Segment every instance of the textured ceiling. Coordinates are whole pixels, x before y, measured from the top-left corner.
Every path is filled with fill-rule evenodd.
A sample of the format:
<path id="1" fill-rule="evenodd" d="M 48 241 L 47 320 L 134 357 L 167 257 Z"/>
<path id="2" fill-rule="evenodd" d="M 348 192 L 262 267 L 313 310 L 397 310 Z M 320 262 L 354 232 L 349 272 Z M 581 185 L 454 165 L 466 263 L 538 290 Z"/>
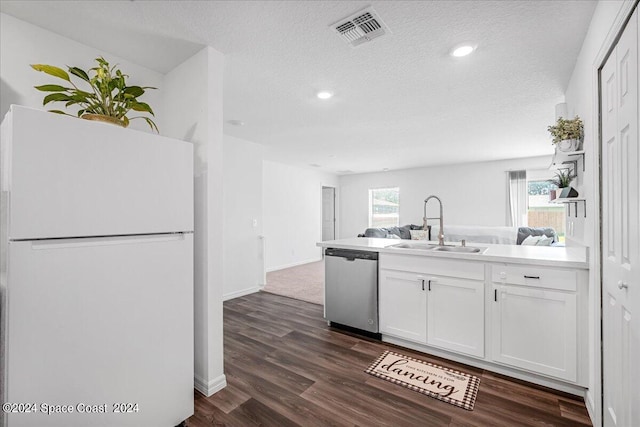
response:
<path id="1" fill-rule="evenodd" d="M 545 127 L 554 120 L 554 105 L 561 102 L 595 6 L 595 1 L 504 1 L 341 1 L 2 1 L 0 10 L 11 15 L 165 73 L 207 44 L 225 53 L 224 98 L 225 120 L 237 119 L 247 123 L 241 127 L 225 124 L 225 133 L 266 145 L 269 158 L 305 166 L 315 164 L 330 172 L 349 170 L 358 172 L 551 154 L 552 148 Z M 353 49 L 328 28 L 330 24 L 371 4 L 393 33 Z M 476 52 L 466 58 L 453 58 L 447 54 L 453 46 L 466 41 L 479 45 Z M 322 88 L 336 93 L 329 101 L 318 100 L 314 93 Z"/>

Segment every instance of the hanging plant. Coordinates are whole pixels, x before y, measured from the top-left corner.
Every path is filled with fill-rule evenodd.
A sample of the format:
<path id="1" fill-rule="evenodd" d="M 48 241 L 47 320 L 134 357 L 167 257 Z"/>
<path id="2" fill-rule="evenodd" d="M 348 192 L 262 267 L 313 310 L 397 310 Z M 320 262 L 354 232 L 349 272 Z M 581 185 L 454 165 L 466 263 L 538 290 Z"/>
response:
<path id="1" fill-rule="evenodd" d="M 43 106 L 53 102 L 64 102 L 66 108 L 73 106 L 78 106 L 77 117 L 93 120 L 103 120 L 125 127 L 129 125 L 130 120 L 139 119 L 145 120 L 152 129 L 158 133 L 158 128 L 151 118 L 144 116 L 127 117 L 130 111 L 148 113 L 154 117 L 153 109 L 147 104 L 138 100 L 148 89 L 157 89 L 153 87 L 127 86 L 126 80 L 129 76 L 116 69 L 117 65 L 111 67 L 104 58 L 100 57 L 96 59 L 98 65 L 87 72 L 77 67 L 67 67 L 68 72 L 58 67 L 42 64 L 31 64 L 32 68 L 68 82 L 73 87 L 69 87 L 53 84 L 34 86 L 37 90 L 50 93 L 43 98 Z M 71 81 L 70 73 L 88 84 L 91 89 L 84 91 Z M 49 110 L 50 112 L 74 116 L 61 110 Z"/>

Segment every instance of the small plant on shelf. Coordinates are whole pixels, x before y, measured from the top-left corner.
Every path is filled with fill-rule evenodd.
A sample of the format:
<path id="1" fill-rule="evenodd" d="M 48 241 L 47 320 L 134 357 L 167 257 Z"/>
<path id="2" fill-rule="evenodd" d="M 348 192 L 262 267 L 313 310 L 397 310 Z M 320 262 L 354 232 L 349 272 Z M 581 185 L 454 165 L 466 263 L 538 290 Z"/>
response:
<path id="1" fill-rule="evenodd" d="M 565 188 L 570 187 L 571 182 L 578 176 L 576 174 L 572 173 L 570 169 L 562 169 L 557 171 L 555 177 L 548 181 L 555 185 L 559 188 Z"/>
<path id="2" fill-rule="evenodd" d="M 578 115 L 573 119 L 564 119 L 562 116 L 557 119 L 556 124 L 547 128 L 552 138 L 552 143 L 557 145 L 562 151 L 568 151 L 567 149 L 563 149 L 567 141 L 574 141 L 574 143 L 570 144 L 570 148 L 574 150 L 578 148 L 579 142 L 584 138 L 584 126 L 582 121 Z"/>
<path id="3" fill-rule="evenodd" d="M 111 67 L 104 58 L 100 57 L 95 60 L 99 64 L 87 72 L 77 67 L 67 67 L 68 72 L 58 67 L 42 64 L 32 64 L 31 67 L 36 70 L 64 80 L 73 87 L 49 84 L 34 87 L 38 90 L 50 93 L 43 98 L 43 106 L 53 102 L 65 102 L 65 107 L 78 106 L 77 117 L 93 120 L 105 121 L 125 127 L 129 125 L 130 120 L 141 119 L 145 120 L 152 130 L 158 132 L 158 128 L 151 118 L 144 116 L 126 117 L 131 110 L 155 116 L 152 108 L 147 104 L 138 100 L 148 89 L 157 89 L 153 87 L 127 86 L 126 80 L 129 76 L 116 69 L 117 65 Z M 88 83 L 90 90 L 82 90 L 71 81 L 70 74 Z M 49 110 L 50 112 L 74 116 L 61 110 Z M 94 74 L 90 78 L 89 74 Z"/>

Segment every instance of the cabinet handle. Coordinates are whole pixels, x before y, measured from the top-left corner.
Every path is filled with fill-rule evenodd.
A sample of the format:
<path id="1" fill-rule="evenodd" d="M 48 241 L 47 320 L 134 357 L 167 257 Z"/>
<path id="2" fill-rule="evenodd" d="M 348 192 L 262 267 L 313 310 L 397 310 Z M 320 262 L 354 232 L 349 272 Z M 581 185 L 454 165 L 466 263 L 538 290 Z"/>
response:
<path id="1" fill-rule="evenodd" d="M 425 279 L 423 279 L 421 280 L 422 284 L 422 289 L 424 292 L 425 288 Z"/>
<path id="2" fill-rule="evenodd" d="M 524 278 L 527 279 L 540 279 L 540 277 L 538 276 L 530 276 L 524 275 Z"/>
<path id="3" fill-rule="evenodd" d="M 428 290 L 431 291 L 431 280 L 428 280 Z"/>
<path id="4" fill-rule="evenodd" d="M 494 301 L 497 302 L 497 289 L 494 289 Z"/>

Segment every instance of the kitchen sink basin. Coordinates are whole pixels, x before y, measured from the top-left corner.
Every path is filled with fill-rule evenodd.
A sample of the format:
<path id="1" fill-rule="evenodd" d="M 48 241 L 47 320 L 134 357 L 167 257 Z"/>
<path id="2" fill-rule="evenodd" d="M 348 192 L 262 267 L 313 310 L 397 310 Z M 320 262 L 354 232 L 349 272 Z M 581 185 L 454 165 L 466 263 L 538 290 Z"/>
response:
<path id="1" fill-rule="evenodd" d="M 434 251 L 444 252 L 463 253 L 483 253 L 487 248 L 454 246 L 450 245 L 440 246 L 436 244 L 429 244 L 418 242 L 405 242 L 391 246 L 388 248 L 409 249 L 425 250 Z"/>
<path id="2" fill-rule="evenodd" d="M 430 250 L 439 246 L 434 244 L 429 244 L 414 242 L 411 243 L 402 243 L 391 246 L 389 247 L 392 248 L 411 249 Z"/>
<path id="3" fill-rule="evenodd" d="M 453 246 L 438 246 L 432 249 L 434 251 L 450 252 L 461 253 L 482 253 L 486 248 L 471 247 Z"/>

